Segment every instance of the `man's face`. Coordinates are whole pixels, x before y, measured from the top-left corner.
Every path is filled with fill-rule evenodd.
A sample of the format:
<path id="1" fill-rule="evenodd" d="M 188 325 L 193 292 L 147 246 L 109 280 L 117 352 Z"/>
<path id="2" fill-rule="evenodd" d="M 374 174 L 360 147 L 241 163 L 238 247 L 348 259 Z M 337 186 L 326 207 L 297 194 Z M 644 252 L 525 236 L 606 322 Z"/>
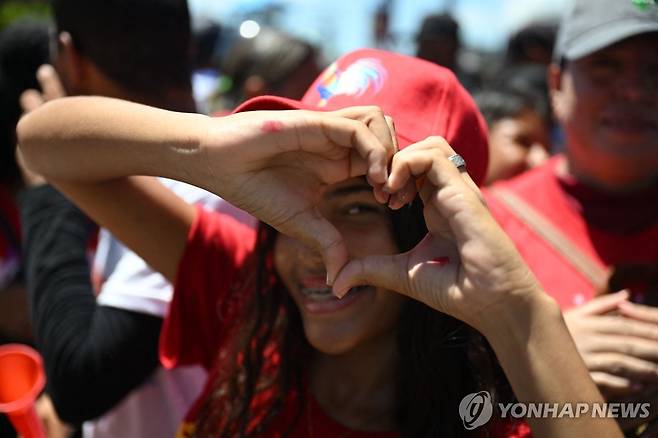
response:
<path id="1" fill-rule="evenodd" d="M 648 185 L 658 180 L 658 55 L 658 32 L 629 38 L 585 57 L 566 63 L 561 71 L 554 68 L 551 74 L 552 103 L 557 117 L 565 131 L 570 168 L 574 174 L 591 183 L 613 190 L 627 190 Z"/>

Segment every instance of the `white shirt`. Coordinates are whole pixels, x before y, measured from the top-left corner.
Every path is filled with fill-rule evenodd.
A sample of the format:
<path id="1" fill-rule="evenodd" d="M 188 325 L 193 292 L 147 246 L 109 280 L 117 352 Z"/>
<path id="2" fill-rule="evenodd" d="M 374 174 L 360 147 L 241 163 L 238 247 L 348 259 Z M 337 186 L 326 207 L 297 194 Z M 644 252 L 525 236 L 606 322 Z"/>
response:
<path id="1" fill-rule="evenodd" d="M 134 390 L 111 410 L 101 417 L 83 424 L 83 437 L 90 438 L 170 437 L 174 436 L 190 406 L 197 398 L 205 382 L 206 374 L 202 367 L 182 367 L 171 370 L 158 367 L 145 383 Z M 139 312 L 164 318 L 167 314 L 173 291 L 172 286 L 162 275 L 152 270 L 144 261 L 118 241 L 106 229 L 101 229 L 97 250 L 94 261 L 94 271 L 101 276 L 102 286 L 96 302 L 101 305 Z M 205 190 L 172 180 L 160 179 L 163 184 L 189 203 L 200 204 L 207 209 L 227 213 L 244 223 L 256 227 L 256 220 L 252 217 Z"/>

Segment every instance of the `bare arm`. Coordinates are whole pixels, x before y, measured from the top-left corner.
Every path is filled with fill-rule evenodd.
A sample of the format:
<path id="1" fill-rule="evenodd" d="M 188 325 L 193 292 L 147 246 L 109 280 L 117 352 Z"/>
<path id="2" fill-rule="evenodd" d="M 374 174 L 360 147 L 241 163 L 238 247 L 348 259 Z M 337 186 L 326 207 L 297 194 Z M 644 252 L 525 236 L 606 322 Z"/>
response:
<path id="1" fill-rule="evenodd" d="M 29 166 L 44 176 L 78 204 L 87 214 L 108 228 L 120 239 L 136 249 L 149 264 L 172 280 L 185 244 L 187 232 L 194 216 L 194 208 L 178 198 L 151 178 L 128 176 L 165 174 L 164 176 L 176 177 L 175 171 L 180 167 L 161 165 L 178 161 L 182 168 L 189 162 L 181 151 L 193 148 L 195 139 L 191 134 L 204 127 L 204 116 L 174 113 L 111 99 L 81 98 L 65 98 L 48 103 L 24 117 L 17 128 L 23 156 Z"/>
<path id="2" fill-rule="evenodd" d="M 208 189 L 279 229 L 309 243 L 322 251 L 330 273 L 336 274 L 347 261 L 347 253 L 340 235 L 330 223 L 316 214 L 313 206 L 315 197 L 323 185 L 366 173 L 372 182 L 381 186 L 386 181 L 386 165 L 394 150 L 390 128 L 381 111 L 375 108 L 355 108 L 329 113 L 302 111 L 251 112 L 218 118 L 162 110 L 115 99 L 96 97 L 71 97 L 52 101 L 25 116 L 17 127 L 21 152 L 28 167 L 40 174 L 59 188 L 95 220 L 108 229 L 169 279 L 173 278 L 185 244 L 187 232 L 194 217 L 194 210 L 151 179 L 139 175 L 162 176 L 186 182 Z"/>

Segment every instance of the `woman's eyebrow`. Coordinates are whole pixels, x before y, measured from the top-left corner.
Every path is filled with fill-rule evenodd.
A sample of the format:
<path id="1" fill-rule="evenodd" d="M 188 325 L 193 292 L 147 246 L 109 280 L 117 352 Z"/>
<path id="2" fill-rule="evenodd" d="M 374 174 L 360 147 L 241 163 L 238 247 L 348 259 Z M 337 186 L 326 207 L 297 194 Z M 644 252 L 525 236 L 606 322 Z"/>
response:
<path id="1" fill-rule="evenodd" d="M 372 187 L 366 184 L 359 184 L 357 185 L 353 185 L 342 187 L 337 188 L 326 193 L 326 198 L 332 198 L 344 196 L 356 193 L 367 192 L 372 192 Z"/>

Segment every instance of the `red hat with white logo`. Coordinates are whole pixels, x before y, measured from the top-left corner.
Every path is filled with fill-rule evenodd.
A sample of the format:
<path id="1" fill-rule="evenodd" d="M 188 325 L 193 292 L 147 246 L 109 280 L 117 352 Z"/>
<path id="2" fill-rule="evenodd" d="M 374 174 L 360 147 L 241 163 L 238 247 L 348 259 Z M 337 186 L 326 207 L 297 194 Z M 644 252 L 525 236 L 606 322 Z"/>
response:
<path id="1" fill-rule="evenodd" d="M 277 110 L 298 109 L 331 111 L 351 106 L 376 105 L 394 120 L 400 149 L 431 136 L 442 136 L 467 163 L 470 176 L 478 184 L 483 183 L 488 161 L 488 146 L 486 125 L 472 98 L 450 70 L 417 58 L 373 49 L 362 49 L 344 55 L 326 69 L 314 82 L 300 101 L 274 96 L 261 96 L 248 100 L 237 108 L 234 112 L 261 110 Z"/>

